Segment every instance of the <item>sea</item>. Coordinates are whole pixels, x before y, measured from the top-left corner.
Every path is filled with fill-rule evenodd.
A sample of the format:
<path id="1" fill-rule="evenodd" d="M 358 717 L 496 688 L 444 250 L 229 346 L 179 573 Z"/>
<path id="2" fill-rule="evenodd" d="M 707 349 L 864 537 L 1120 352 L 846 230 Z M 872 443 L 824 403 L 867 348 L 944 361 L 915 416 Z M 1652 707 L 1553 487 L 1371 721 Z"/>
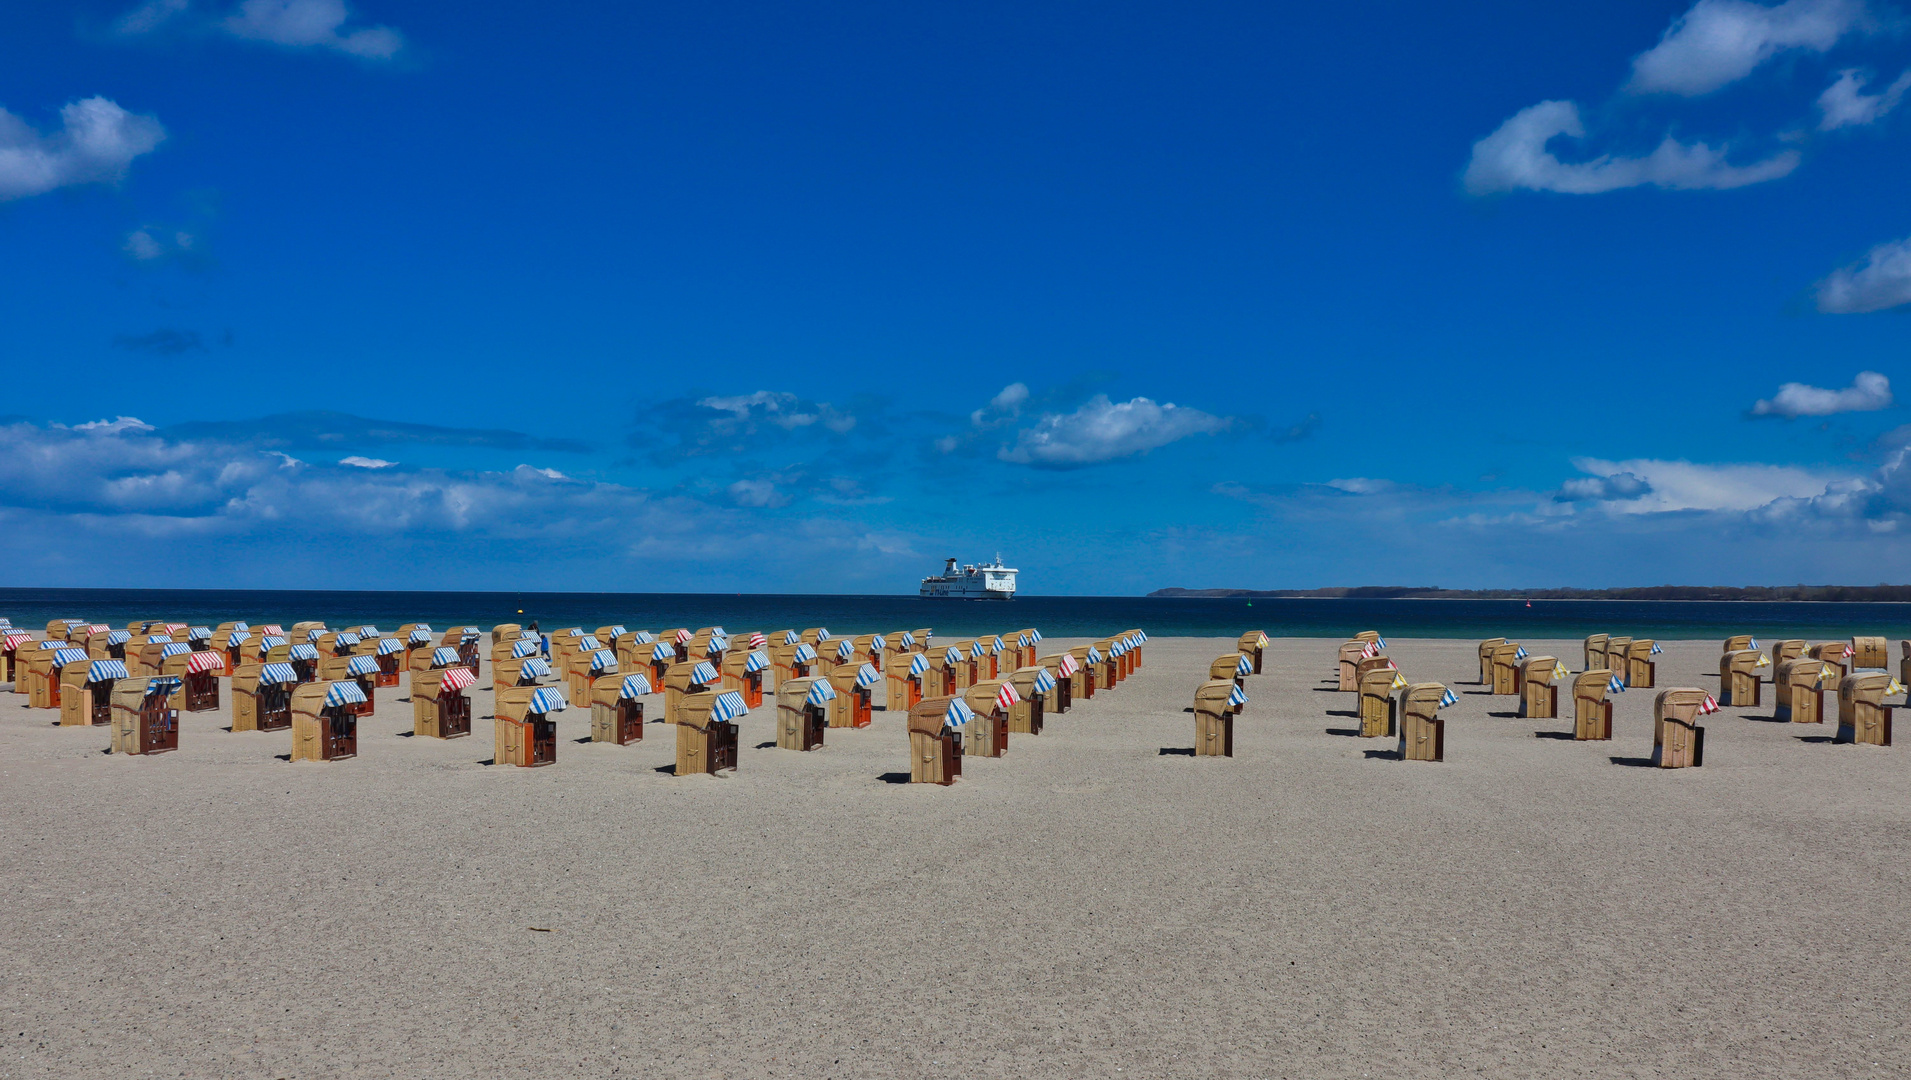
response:
<path id="1" fill-rule="evenodd" d="M 1254 628 L 1276 637 L 1345 639 L 1363 629 L 1398 638 L 1578 638 L 1602 632 L 1667 640 L 1720 638 L 1742 633 L 1764 638 L 1842 639 L 1857 634 L 1911 640 L 1911 604 L 1712 601 L 1074 597 L 1025 595 L 1008 602 L 881 596 L 760 594 L 0 589 L 0 614 L 19 627 L 41 630 L 49 620 L 75 618 L 117 626 L 146 618 L 203 625 L 236 620 L 287 625 L 316 619 L 334 627 L 374 624 L 388 631 L 405 622 L 427 622 L 435 627 L 516 623 L 550 629 L 612 625 L 651 630 L 721 626 L 732 632 L 825 627 L 837 636 L 930 628 L 939 636 L 965 637 L 1031 628 L 1053 637 L 1099 637 L 1137 627 L 1155 636 L 1233 637 Z"/>

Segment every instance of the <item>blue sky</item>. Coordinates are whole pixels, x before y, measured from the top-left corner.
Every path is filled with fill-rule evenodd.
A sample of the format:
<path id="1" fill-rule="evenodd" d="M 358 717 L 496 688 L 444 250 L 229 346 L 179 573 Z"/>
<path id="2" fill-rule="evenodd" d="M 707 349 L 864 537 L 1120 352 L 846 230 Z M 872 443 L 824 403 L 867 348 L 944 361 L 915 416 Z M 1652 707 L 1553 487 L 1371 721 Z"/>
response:
<path id="1" fill-rule="evenodd" d="M 1120 593 L 1183 586 L 1868 583 L 1911 580 L 1911 427 L 1894 397 L 1911 306 L 1911 107 L 1911 10 L 1855 0 L 1544 5 L 627 4 L 472 5 L 398 0 L 128 0 L 27 6 L 0 17 L 0 359 L 0 551 L 12 585 L 897 592 L 950 556 L 1005 555 L 1034 593 Z"/>

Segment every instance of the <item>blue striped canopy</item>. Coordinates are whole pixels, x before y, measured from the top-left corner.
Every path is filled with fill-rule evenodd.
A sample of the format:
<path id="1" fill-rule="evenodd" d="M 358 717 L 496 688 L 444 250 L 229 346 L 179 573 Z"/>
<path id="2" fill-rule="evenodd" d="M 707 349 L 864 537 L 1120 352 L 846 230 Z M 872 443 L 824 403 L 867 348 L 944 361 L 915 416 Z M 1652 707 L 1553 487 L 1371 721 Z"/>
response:
<path id="1" fill-rule="evenodd" d="M 626 631 L 625 627 L 621 625 L 614 625 L 609 628 L 610 635 L 614 640 L 625 635 Z"/>
<path id="2" fill-rule="evenodd" d="M 433 632 L 432 627 L 426 623 L 419 623 L 414 625 L 413 633 L 423 632 L 428 634 Z"/>
<path id="3" fill-rule="evenodd" d="M 1036 693 L 1046 694 L 1055 688 L 1056 681 L 1052 674 L 1044 667 L 1034 679 L 1032 685 Z"/>
<path id="4" fill-rule="evenodd" d="M 657 642 L 650 653 L 653 660 L 674 660 L 676 655 L 674 646 L 664 642 Z"/>
<path id="5" fill-rule="evenodd" d="M 820 679 L 813 680 L 805 697 L 806 704 L 813 705 L 821 705 L 833 700 L 837 697 L 836 691 L 828 679 Z"/>
<path id="6" fill-rule="evenodd" d="M 535 655 L 540 652 L 540 643 L 533 641 L 520 640 L 512 646 L 511 654 L 512 658 L 520 658 Z"/>
<path id="7" fill-rule="evenodd" d="M 1650 655 L 1657 655 L 1662 654 L 1663 650 L 1659 644 L 1656 641 L 1652 646 L 1650 650 Z"/>
<path id="8" fill-rule="evenodd" d="M 243 621 L 233 622 L 233 627 L 236 632 L 245 633 L 249 632 L 250 628 L 249 624 Z"/>
<path id="9" fill-rule="evenodd" d="M 1087 648 L 1086 655 L 1087 662 L 1092 663 L 1098 663 L 1102 662 L 1104 658 L 1099 649 L 1092 645 Z"/>
<path id="10" fill-rule="evenodd" d="M 547 714 L 562 711 L 568 708 L 568 702 L 560 691 L 552 687 L 542 687 L 534 691 L 526 712 Z"/>
<path id="11" fill-rule="evenodd" d="M 191 627 L 188 632 L 188 640 L 193 641 L 210 640 L 212 635 L 212 630 L 207 627 L 199 626 L 201 627 Z"/>
<path id="12" fill-rule="evenodd" d="M 706 685 L 719 681 L 720 674 L 715 667 L 706 661 L 697 663 L 690 676 L 692 682 Z"/>
<path id="13" fill-rule="evenodd" d="M 182 678 L 175 676 L 160 676 L 148 678 L 145 692 L 147 696 L 172 694 L 178 691 L 182 684 Z"/>
<path id="14" fill-rule="evenodd" d="M 797 643 L 800 639 L 800 635 L 795 630 L 785 630 L 782 636 L 782 644 L 788 645 Z"/>
<path id="15" fill-rule="evenodd" d="M 420 627 L 413 630 L 408 637 L 409 644 L 422 644 L 430 642 L 432 638 L 432 633 L 428 627 Z"/>
<path id="16" fill-rule="evenodd" d="M 709 642 L 706 653 L 713 655 L 722 653 L 727 651 L 729 647 L 729 638 L 719 634 L 712 637 Z"/>
<path id="17" fill-rule="evenodd" d="M 1522 645 L 1516 647 L 1516 652 L 1513 659 L 1524 659 L 1529 655 Z"/>
<path id="18" fill-rule="evenodd" d="M 621 684 L 620 697 L 625 698 L 634 698 L 655 692 L 648 680 L 643 674 L 634 674 L 626 677 Z"/>
<path id="19" fill-rule="evenodd" d="M 899 641 L 900 647 L 907 648 L 912 647 L 916 644 L 916 640 L 912 632 L 903 632 L 900 636 Z"/>
<path id="20" fill-rule="evenodd" d="M 1236 674 L 1240 676 L 1245 676 L 1253 674 L 1253 665 L 1251 659 L 1244 654 L 1239 657 L 1236 667 Z"/>
<path id="21" fill-rule="evenodd" d="M 928 671 L 931 665 L 925 654 L 915 653 L 910 661 L 909 672 L 911 676 L 918 676 Z"/>
<path id="22" fill-rule="evenodd" d="M 548 662 L 540 657 L 534 657 L 524 661 L 520 668 L 520 679 L 530 679 L 552 675 L 552 670 Z"/>
<path id="23" fill-rule="evenodd" d="M 376 648 L 377 654 L 381 656 L 389 655 L 403 651 L 405 647 L 404 643 L 395 638 L 382 638 Z"/>
<path id="24" fill-rule="evenodd" d="M 290 664 L 282 663 L 271 663 L 263 666 L 260 670 L 259 682 L 263 685 L 268 684 L 288 684 L 300 682 L 298 673 Z"/>
<path id="25" fill-rule="evenodd" d="M 183 653 L 191 652 L 192 648 L 189 644 L 181 643 L 170 643 L 162 646 L 161 657 L 163 659 Z"/>
<path id="26" fill-rule="evenodd" d="M 1034 642 L 1038 643 L 1043 640 L 1043 636 L 1039 630 L 1031 629 L 1030 632 Z"/>
<path id="27" fill-rule="evenodd" d="M 458 664 L 462 661 L 458 650 L 450 647 L 439 647 L 434 650 L 431 661 L 432 667 L 444 667 Z"/>
<path id="28" fill-rule="evenodd" d="M 601 673 L 616 667 L 618 662 L 613 651 L 600 649 L 593 654 L 591 662 L 591 670 L 595 673 Z"/>
<path id="29" fill-rule="evenodd" d="M 88 682 L 98 682 L 117 679 L 128 678 L 129 674 L 124 661 L 115 659 L 94 660 L 89 666 L 88 675 Z"/>
<path id="30" fill-rule="evenodd" d="M 881 674 L 873 664 L 863 663 L 858 670 L 855 682 L 858 688 L 868 688 L 872 686 L 881 678 Z"/>
<path id="31" fill-rule="evenodd" d="M 649 632 L 639 630 L 633 635 L 635 644 L 647 644 L 652 642 L 656 639 Z"/>
<path id="32" fill-rule="evenodd" d="M 871 647 L 878 650 L 882 650 L 887 648 L 887 640 L 884 634 L 875 634 L 871 636 Z"/>
<path id="33" fill-rule="evenodd" d="M 37 650 L 49 650 L 70 647 L 70 642 L 60 639 L 47 639 L 39 642 L 36 646 Z"/>
<path id="34" fill-rule="evenodd" d="M 469 642 L 477 640 L 482 637 L 482 633 L 476 626 L 467 626 L 462 628 L 461 635 L 461 640 L 465 642 Z"/>
<path id="35" fill-rule="evenodd" d="M 243 632 L 235 630 L 228 635 L 226 644 L 228 648 L 234 648 L 242 646 L 247 635 Z M 109 642 L 112 640 L 109 634 Z"/>
<path id="36" fill-rule="evenodd" d="M 1033 642 L 1029 634 L 1025 632 L 1018 634 L 1017 638 L 1019 646 L 1025 648 L 1032 647 Z"/>
<path id="37" fill-rule="evenodd" d="M 577 643 L 579 651 L 597 651 L 603 647 L 596 637 L 591 635 L 585 635 L 578 639 Z"/>
<path id="38" fill-rule="evenodd" d="M 350 704 L 362 704 L 367 700 L 362 689 L 355 680 L 340 680 L 329 684 L 324 700 L 324 707 L 330 708 Z"/>
<path id="39" fill-rule="evenodd" d="M 1118 639 L 1111 642 L 1109 653 L 1110 657 L 1120 657 L 1129 649 L 1125 639 Z"/>
<path id="40" fill-rule="evenodd" d="M 538 631 L 526 629 L 520 629 L 515 636 L 519 639 L 525 639 L 541 641 L 543 637 L 542 633 Z"/>
<path id="41" fill-rule="evenodd" d="M 710 712 L 710 719 L 714 722 L 734 723 L 748 712 L 748 708 L 741 694 L 735 691 L 726 691 L 718 694 Z"/>
<path id="42" fill-rule="evenodd" d="M 376 638 L 381 636 L 382 633 L 377 626 L 367 624 L 354 629 L 362 637 Z"/>
<path id="43" fill-rule="evenodd" d="M 849 659 L 854 653 L 853 643 L 848 639 L 841 639 L 838 647 L 836 651 L 836 657 L 838 661 L 843 661 Z"/>
<path id="44" fill-rule="evenodd" d="M 727 637 L 729 636 L 724 627 L 720 626 L 713 626 L 708 628 L 714 637 Z"/>
<path id="45" fill-rule="evenodd" d="M 107 640 L 110 645 L 122 645 L 128 642 L 131 636 L 131 632 L 126 630 L 117 630 L 109 632 L 107 636 Z"/>
<path id="46" fill-rule="evenodd" d="M 1007 647 L 1006 642 L 999 635 L 993 638 L 992 644 L 994 649 L 999 652 Z"/>
<path id="47" fill-rule="evenodd" d="M 945 724 L 950 727 L 962 727 L 975 718 L 975 714 L 971 707 L 961 698 L 957 697 L 952 699 L 944 714 Z"/>
<path id="48" fill-rule="evenodd" d="M 262 656 L 266 651 L 279 646 L 288 644 L 287 639 L 282 636 L 268 636 L 261 637 L 259 644 Z"/>
<path id="49" fill-rule="evenodd" d="M 971 659 L 979 660 L 987 654 L 983 642 L 977 641 L 971 646 L 970 655 Z"/>
<path id="50" fill-rule="evenodd" d="M 961 649 L 954 647 L 950 647 L 945 650 L 944 660 L 945 664 L 953 665 L 967 662 L 968 658 L 966 654 Z"/>
<path id="51" fill-rule="evenodd" d="M 1452 689 L 1448 688 L 1444 690 L 1440 701 L 1437 707 L 1442 709 L 1457 703 L 1458 701 L 1458 696 Z"/>
<path id="52" fill-rule="evenodd" d="M 817 655 L 813 647 L 806 643 L 798 643 L 795 648 L 793 656 L 796 663 L 807 663 L 815 660 Z"/>
<path id="53" fill-rule="evenodd" d="M 347 674 L 355 677 L 376 674 L 379 670 L 379 666 L 375 657 L 369 656 L 355 656 L 349 661 L 347 667 Z"/>
<path id="54" fill-rule="evenodd" d="M 310 628 L 306 631 L 306 641 L 309 642 L 315 641 L 329 631 L 326 628 L 322 627 Z"/>
<path id="55" fill-rule="evenodd" d="M 746 673 L 758 672 L 768 667 L 771 660 L 766 651 L 756 650 L 749 654 L 744 666 Z"/>
<path id="56" fill-rule="evenodd" d="M 563 629 L 558 632 L 560 637 L 571 638 L 579 638 L 585 636 L 583 630 L 577 627 Z"/>
<path id="57" fill-rule="evenodd" d="M 63 619 L 62 622 L 69 627 L 85 624 L 86 621 L 82 619 Z"/>
<path id="58" fill-rule="evenodd" d="M 1628 688 L 1623 678 L 1619 675 L 1615 673 L 1610 677 L 1607 688 L 1608 693 L 1620 693 L 1625 692 Z"/>
<path id="59" fill-rule="evenodd" d="M 84 650 L 76 648 L 58 648 L 53 655 L 53 667 L 62 668 L 68 664 L 84 662 L 89 659 L 88 653 Z"/>
<path id="60" fill-rule="evenodd" d="M 350 647 L 359 644 L 362 639 L 357 634 L 348 632 L 343 632 L 336 635 L 335 639 L 335 648 L 340 647 Z"/>
<path id="61" fill-rule="evenodd" d="M 1243 688 L 1239 686 L 1235 686 L 1231 691 L 1227 700 L 1230 707 L 1237 709 L 1245 705 L 1248 701 L 1248 697 Z"/>
<path id="62" fill-rule="evenodd" d="M 833 635 L 825 628 L 816 628 L 819 642 L 830 640 Z"/>
<path id="63" fill-rule="evenodd" d="M 291 645 L 288 651 L 289 658 L 293 660 L 316 660 L 319 654 L 316 646 L 308 643 Z"/>

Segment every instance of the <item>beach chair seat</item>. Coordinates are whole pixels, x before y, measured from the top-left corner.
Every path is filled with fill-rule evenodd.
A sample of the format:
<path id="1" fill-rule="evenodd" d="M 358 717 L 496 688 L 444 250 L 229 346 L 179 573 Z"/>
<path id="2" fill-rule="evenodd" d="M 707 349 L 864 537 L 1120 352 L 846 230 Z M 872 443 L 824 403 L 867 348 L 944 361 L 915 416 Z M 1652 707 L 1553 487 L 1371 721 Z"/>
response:
<path id="1" fill-rule="evenodd" d="M 1521 718 L 1556 718 L 1558 714 L 1557 705 L 1558 689 L 1556 682 L 1564 668 L 1554 656 L 1529 656 L 1519 663 L 1520 702 L 1517 711 Z"/>
<path id="2" fill-rule="evenodd" d="M 410 698 L 413 708 L 413 730 L 415 735 L 443 739 L 461 738 L 470 735 L 472 730 L 472 706 L 466 691 L 476 681 L 464 665 L 455 665 L 412 674 Z"/>
<path id="3" fill-rule="evenodd" d="M 1583 671 L 1590 671 L 1609 667 L 1608 658 L 1608 648 L 1609 634 L 1601 633 L 1587 636 L 1583 643 Z"/>
<path id="4" fill-rule="evenodd" d="M 1495 695 L 1517 695 L 1521 693 L 1520 662 L 1525 659 L 1525 650 L 1519 643 L 1506 641 L 1495 647 L 1491 655 L 1491 693 Z"/>
<path id="5" fill-rule="evenodd" d="M 1018 668 L 1009 673 L 1007 681 L 1014 687 L 1018 700 L 1009 707 L 1008 723 L 1011 733 L 1038 735 L 1043 731 L 1048 696 L 1056 682 L 1046 668 L 1038 664 Z"/>
<path id="6" fill-rule="evenodd" d="M 829 703 L 829 727 L 867 728 L 873 721 L 873 698 L 876 687 L 881 680 L 877 666 L 861 658 L 867 653 L 857 652 L 850 661 L 837 665 L 827 677 L 836 693 L 835 699 Z"/>

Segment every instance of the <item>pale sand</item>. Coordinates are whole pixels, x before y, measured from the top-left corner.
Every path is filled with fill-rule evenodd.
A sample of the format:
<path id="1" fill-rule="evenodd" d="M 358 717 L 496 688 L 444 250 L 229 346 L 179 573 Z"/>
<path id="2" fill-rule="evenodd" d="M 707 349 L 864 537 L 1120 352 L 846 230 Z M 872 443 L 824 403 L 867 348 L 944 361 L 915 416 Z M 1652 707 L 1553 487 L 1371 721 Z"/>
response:
<path id="1" fill-rule="evenodd" d="M 1456 684 L 1443 765 L 1390 760 L 1391 743 L 1347 737 L 1353 696 L 1318 691 L 1336 642 L 1278 641 L 1227 760 L 1161 752 L 1192 746 L 1191 691 L 1225 640 L 1154 640 L 1138 676 L 1013 743 L 1003 760 L 971 760 L 953 789 L 885 782 L 908 767 L 900 719 L 889 714 L 809 755 L 771 749 L 768 717 L 746 720 L 740 774 L 673 779 L 673 733 L 655 724 L 639 746 L 582 745 L 588 715 L 563 713 L 558 763 L 543 769 L 490 768 L 491 723 L 452 743 L 409 737 L 409 710 L 387 689 L 352 762 L 288 765 L 289 733 L 226 733 L 227 714 L 187 714 L 181 752 L 144 759 L 104 755 L 106 729 L 55 729 L 16 696 L 0 698 L 0 876 L 5 885 L 0 1075 L 41 1077 L 1154 1076 L 1844 1077 L 1905 1074 L 1911 750 L 1829 745 L 1831 730 L 1757 721 L 1770 707 L 1711 716 L 1704 768 L 1670 772 L 1613 762 L 1649 753 L 1652 691 L 1619 697 L 1612 743 L 1556 741 L 1571 722 L 1508 719 L 1514 699 L 1476 696 L 1473 642 L 1395 640 L 1391 653 L 1411 677 Z M 1669 643 L 1660 684 L 1715 687 L 1716 642 Z M 1579 665 L 1579 643 L 1529 642 Z"/>

